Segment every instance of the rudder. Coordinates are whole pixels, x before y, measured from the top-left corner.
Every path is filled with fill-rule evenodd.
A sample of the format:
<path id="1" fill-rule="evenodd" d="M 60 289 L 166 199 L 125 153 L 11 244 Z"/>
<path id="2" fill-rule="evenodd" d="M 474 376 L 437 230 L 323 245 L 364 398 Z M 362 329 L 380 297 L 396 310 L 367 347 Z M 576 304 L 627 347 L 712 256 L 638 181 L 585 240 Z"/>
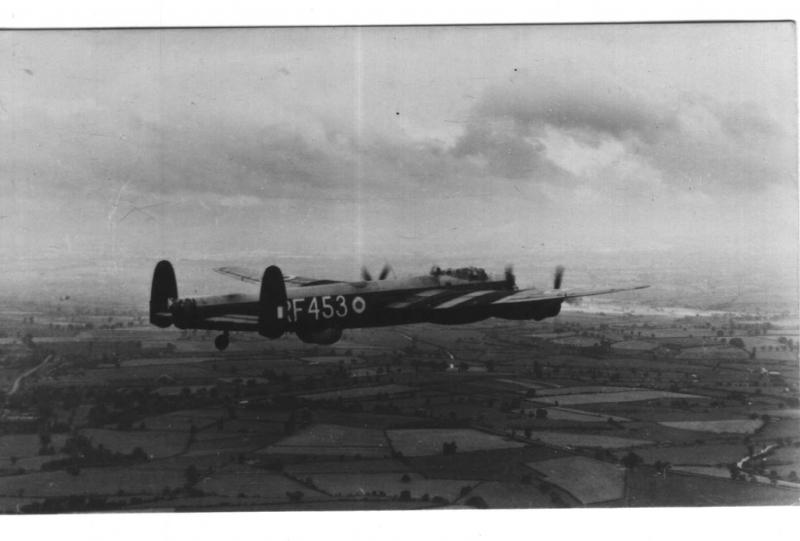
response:
<path id="1" fill-rule="evenodd" d="M 271 339 L 279 338 L 284 332 L 286 325 L 286 306 L 287 296 L 283 273 L 278 267 L 273 265 L 266 268 L 262 278 L 259 300 L 259 317 L 258 322 L 259 334 Z"/>
<path id="2" fill-rule="evenodd" d="M 178 296 L 177 284 L 174 270 L 170 262 L 166 260 L 161 260 L 156 266 L 154 270 L 151 288 L 150 307 L 150 321 L 152 324 L 162 328 L 169 327 L 172 323 L 172 316 L 168 309 L 168 305 L 169 299 L 176 299 Z"/>

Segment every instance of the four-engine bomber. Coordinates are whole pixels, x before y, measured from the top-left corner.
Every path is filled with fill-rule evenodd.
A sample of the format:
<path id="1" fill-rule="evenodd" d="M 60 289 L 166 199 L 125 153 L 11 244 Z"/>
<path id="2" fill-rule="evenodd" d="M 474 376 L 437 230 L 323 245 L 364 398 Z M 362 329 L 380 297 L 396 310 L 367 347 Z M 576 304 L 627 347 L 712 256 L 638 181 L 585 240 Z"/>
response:
<path id="1" fill-rule="evenodd" d="M 174 268 L 165 259 L 156 265 L 152 282 L 150 305 L 150 323 L 163 328 L 172 325 L 182 329 L 206 329 L 223 331 L 215 340 L 216 347 L 222 351 L 228 346 L 230 331 L 252 331 L 274 340 L 286 333 L 295 333 L 302 341 L 318 344 L 332 344 L 340 339 L 344 329 L 409 324 L 427 322 L 442 324 L 464 324 L 492 317 L 522 320 L 540 320 L 558 315 L 562 303 L 571 298 L 644 288 L 649 286 L 590 290 L 561 290 L 563 267 L 556 268 L 553 289 L 544 291 L 533 289 L 518 290 L 512 269 L 507 267 L 502 279 L 492 280 L 484 270 L 473 267 L 443 270 L 435 266 L 429 274 L 405 279 L 387 279 L 390 269 L 386 265 L 376 281 L 363 269 L 361 281 L 349 282 L 284 276 L 277 266 L 268 266 L 260 277 L 245 269 L 230 267 L 214 269 L 220 273 L 260 285 L 260 294 L 233 294 L 187 298 L 179 298 Z"/>

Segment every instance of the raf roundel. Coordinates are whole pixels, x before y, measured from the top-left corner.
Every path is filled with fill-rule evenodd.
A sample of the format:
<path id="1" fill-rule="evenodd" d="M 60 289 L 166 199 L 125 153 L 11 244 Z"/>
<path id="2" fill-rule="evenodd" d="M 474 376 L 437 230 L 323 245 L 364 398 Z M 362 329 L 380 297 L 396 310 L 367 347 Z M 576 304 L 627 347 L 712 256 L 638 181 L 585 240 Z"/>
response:
<path id="1" fill-rule="evenodd" d="M 355 313 L 360 314 L 364 312 L 366 308 L 366 302 L 362 297 L 358 296 L 353 298 L 352 303 L 352 308 Z"/>

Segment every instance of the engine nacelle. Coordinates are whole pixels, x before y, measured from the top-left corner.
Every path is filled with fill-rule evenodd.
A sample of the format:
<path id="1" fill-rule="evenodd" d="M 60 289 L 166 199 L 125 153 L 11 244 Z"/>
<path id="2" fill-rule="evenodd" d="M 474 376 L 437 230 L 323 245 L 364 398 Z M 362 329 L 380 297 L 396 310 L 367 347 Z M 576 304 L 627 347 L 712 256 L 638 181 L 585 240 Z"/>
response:
<path id="1" fill-rule="evenodd" d="M 342 329 L 337 327 L 324 327 L 326 328 L 310 329 L 298 329 L 296 332 L 297 336 L 305 343 L 311 343 L 321 345 L 329 345 L 338 341 L 342 335 Z"/>
<path id="2" fill-rule="evenodd" d="M 532 319 L 536 321 L 540 321 L 544 319 L 557 316 L 561 309 L 562 299 L 558 299 L 540 304 L 533 307 L 527 306 L 520 307 L 510 306 L 501 306 L 493 315 L 500 318 L 514 320 L 527 320 Z"/>

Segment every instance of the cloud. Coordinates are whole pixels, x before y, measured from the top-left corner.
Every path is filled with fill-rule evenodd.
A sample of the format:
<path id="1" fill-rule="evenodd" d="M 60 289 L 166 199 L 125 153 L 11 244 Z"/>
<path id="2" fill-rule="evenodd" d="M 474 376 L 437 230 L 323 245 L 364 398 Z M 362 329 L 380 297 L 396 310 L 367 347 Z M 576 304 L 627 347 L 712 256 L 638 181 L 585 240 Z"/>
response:
<path id="1" fill-rule="evenodd" d="M 467 125 L 464 133 L 457 141 L 451 151 L 453 156 L 459 158 L 477 159 L 484 163 L 485 173 L 507 179 L 524 179 L 547 180 L 566 177 L 566 172 L 548 159 L 545 145 L 540 138 L 535 136 L 529 126 L 516 123 L 505 122 L 500 119 L 489 119 L 485 121 L 472 122 Z"/>
<path id="2" fill-rule="evenodd" d="M 610 79 L 599 76 L 589 80 L 574 78 L 560 80 L 541 77 L 520 76 L 504 85 L 488 89 L 474 109 L 472 120 L 452 151 L 458 156 L 483 156 L 493 172 L 510 179 L 528 177 L 546 181 L 570 179 L 577 184 L 589 182 L 599 174 L 637 170 L 651 174 L 650 182 L 664 182 L 676 189 L 697 189 L 713 193 L 733 188 L 746 191 L 763 189 L 766 185 L 791 179 L 794 151 L 778 124 L 756 103 L 723 102 L 710 96 L 686 93 L 658 99 L 629 91 Z M 579 172 L 569 161 L 587 165 L 597 161 L 596 167 L 585 167 Z M 568 162 L 563 159 L 563 147 L 568 147 L 572 154 Z M 607 163 L 609 155 L 614 157 L 614 163 Z M 606 157 L 598 149 L 606 149 Z"/>
<path id="3" fill-rule="evenodd" d="M 796 209 L 781 204 L 796 196 L 794 109 L 795 80 L 785 77 L 785 46 L 795 40 L 791 31 L 767 47 L 773 28 L 757 33 L 711 25 L 601 26 L 373 29 L 55 32 L 3 34 L 0 40 L 12 67 L 0 76 L 1 214 L 10 216 L 4 226 L 27 227 L 32 233 L 0 238 L 15 253 L 33 253 L 58 232 L 71 231 L 74 251 L 109 245 L 144 253 L 262 248 L 312 253 L 407 249 L 427 254 L 448 250 L 481 253 L 526 245 L 614 246 L 619 238 L 645 246 L 657 241 L 692 244 L 699 230 L 746 236 L 755 222 L 771 224 L 769 232 L 796 221 Z M 112 229 L 107 216 L 123 217 L 132 207 L 151 205 L 152 220 L 137 211 Z M 771 221 L 745 215 L 755 202 L 781 215 Z M 415 239 L 404 244 L 394 240 L 398 231 Z"/>

